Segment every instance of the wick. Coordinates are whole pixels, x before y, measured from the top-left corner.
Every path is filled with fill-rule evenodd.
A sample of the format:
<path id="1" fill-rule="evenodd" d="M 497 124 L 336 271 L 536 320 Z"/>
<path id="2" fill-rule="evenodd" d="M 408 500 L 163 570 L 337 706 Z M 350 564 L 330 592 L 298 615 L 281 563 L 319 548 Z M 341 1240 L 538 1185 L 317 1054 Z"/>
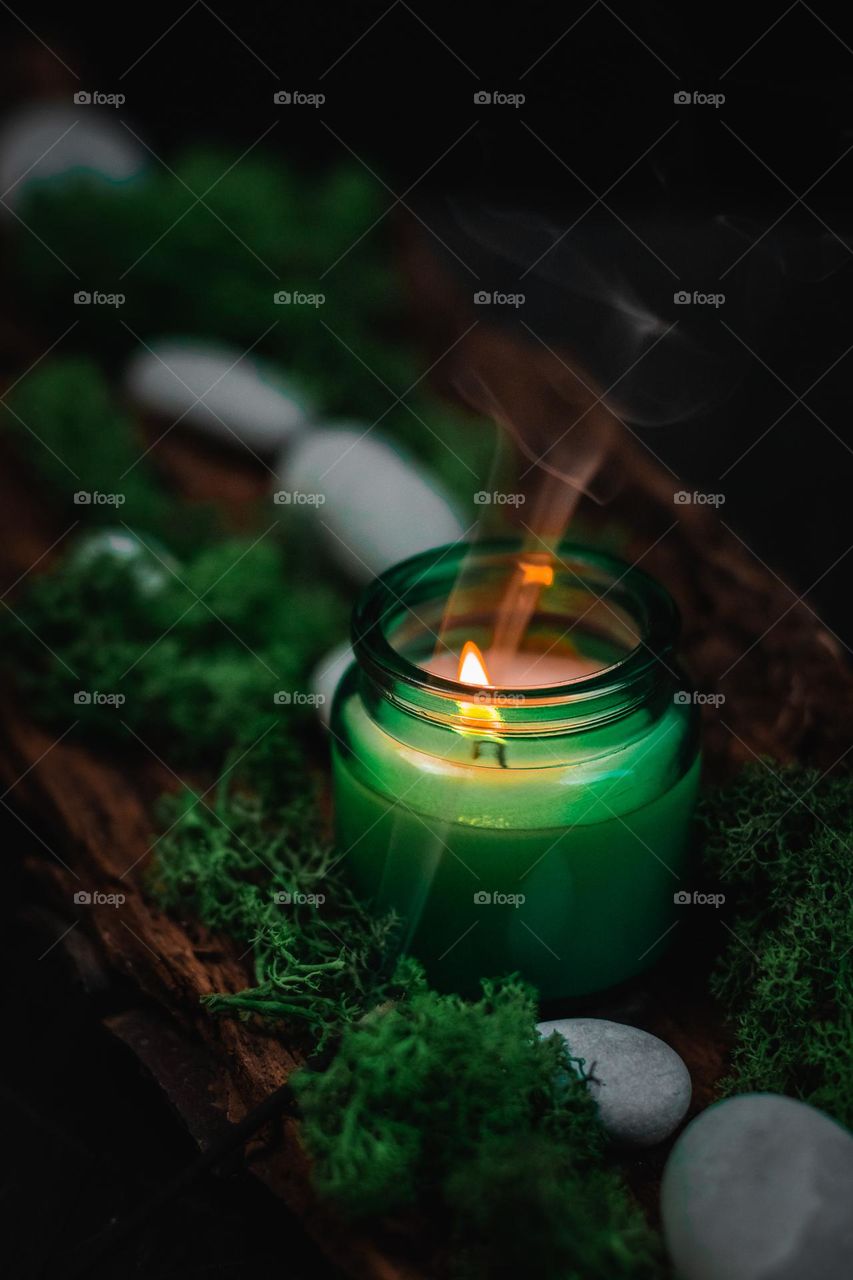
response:
<path id="1" fill-rule="evenodd" d="M 482 747 L 488 744 L 495 747 L 499 766 L 502 770 L 507 768 L 505 752 L 505 744 L 488 740 L 484 742 L 477 740 L 473 743 L 472 750 L 472 759 L 477 760 L 480 756 Z"/>

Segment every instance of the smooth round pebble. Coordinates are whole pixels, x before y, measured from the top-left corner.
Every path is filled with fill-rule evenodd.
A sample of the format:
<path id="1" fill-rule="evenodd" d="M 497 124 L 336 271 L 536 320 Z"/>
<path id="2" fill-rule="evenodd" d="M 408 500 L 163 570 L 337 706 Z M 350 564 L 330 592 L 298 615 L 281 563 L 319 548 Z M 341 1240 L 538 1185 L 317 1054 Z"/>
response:
<path id="1" fill-rule="evenodd" d="M 603 1127 L 614 1141 L 626 1146 L 645 1147 L 661 1142 L 675 1130 L 687 1111 L 692 1093 L 690 1075 L 683 1061 L 671 1047 L 653 1035 L 633 1026 L 596 1018 L 571 1018 L 538 1024 L 538 1030 L 544 1037 L 556 1031 L 566 1039 L 573 1057 L 584 1059 L 584 1073 L 595 1075 L 588 1087 L 599 1108 L 599 1114 Z"/>
<path id="2" fill-rule="evenodd" d="M 354 654 L 349 642 L 344 642 L 325 655 L 312 672 L 309 680 L 310 690 L 317 698 L 317 712 L 324 726 L 328 727 L 333 699 L 338 686 L 344 674 L 354 660 Z"/>
<path id="3" fill-rule="evenodd" d="M 739 1095 L 716 1104 L 694 1119 L 675 1143 L 663 1174 L 661 1207 L 665 1239 L 679 1276 L 686 1280 L 847 1280 L 853 1269 L 853 1135 L 814 1107 L 784 1096 L 760 1093 Z"/>
<path id="4" fill-rule="evenodd" d="M 318 515 L 332 555 L 356 580 L 364 582 L 402 560 L 428 549 L 461 539 L 464 527 L 437 482 L 426 478 L 421 468 L 386 440 L 371 432 L 367 425 L 349 424 L 319 428 L 299 438 L 284 454 L 278 473 L 282 489 Z"/>
<path id="5" fill-rule="evenodd" d="M 0 192 L 5 192 L 4 200 L 13 210 L 18 208 L 25 191 L 37 183 L 87 173 L 115 182 L 122 182 L 134 177 L 147 167 L 147 159 L 143 150 L 129 132 L 112 116 L 91 105 L 77 106 L 63 103 L 46 102 L 24 107 L 7 118 L 0 130 Z"/>
<path id="6" fill-rule="evenodd" d="M 231 445 L 244 445 L 265 454 L 273 451 L 305 422 L 311 407 L 305 397 L 273 368 L 236 348 L 187 339 L 161 341 L 136 353 L 126 369 L 125 382 L 130 397 L 144 410 L 205 431 Z"/>
<path id="7" fill-rule="evenodd" d="M 146 538 L 147 545 L 125 530 L 109 528 L 103 528 L 81 536 L 74 544 L 69 554 L 70 563 L 77 566 L 86 567 L 102 557 L 107 557 L 127 564 L 138 587 L 143 594 L 154 594 L 163 588 L 171 576 L 170 570 L 178 571 L 178 563 L 166 549 L 153 539 Z"/>

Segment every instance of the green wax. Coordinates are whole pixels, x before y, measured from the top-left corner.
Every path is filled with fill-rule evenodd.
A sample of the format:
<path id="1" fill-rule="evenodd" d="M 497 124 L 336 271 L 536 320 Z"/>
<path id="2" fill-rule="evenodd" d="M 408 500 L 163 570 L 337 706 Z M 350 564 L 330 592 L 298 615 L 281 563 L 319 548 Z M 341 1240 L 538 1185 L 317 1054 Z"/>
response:
<path id="1" fill-rule="evenodd" d="M 503 769 L 432 757 L 394 739 L 375 724 L 355 697 L 341 700 L 340 717 L 347 744 L 334 752 L 337 840 L 356 886 L 381 909 L 393 907 L 404 920 L 404 946 L 424 963 L 430 981 L 440 990 L 476 992 L 481 978 L 519 971 L 547 999 L 581 996 L 621 983 L 656 962 L 669 942 L 688 854 L 690 821 L 698 785 L 699 761 L 684 709 L 676 706 L 621 746 L 588 754 L 579 742 L 556 764 L 553 743 L 541 741 L 542 767 L 512 768 L 512 743 Z"/>

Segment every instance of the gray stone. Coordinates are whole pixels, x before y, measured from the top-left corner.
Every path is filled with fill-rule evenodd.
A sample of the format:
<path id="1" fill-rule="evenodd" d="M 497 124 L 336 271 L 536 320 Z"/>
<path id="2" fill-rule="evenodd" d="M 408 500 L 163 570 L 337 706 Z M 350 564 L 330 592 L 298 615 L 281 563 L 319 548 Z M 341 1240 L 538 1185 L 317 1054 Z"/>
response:
<path id="1" fill-rule="evenodd" d="M 820 1111 L 801 1102 L 774 1094 L 747 1094 L 719 1102 L 694 1119 L 674 1145 L 662 1181 L 662 1218 L 666 1241 L 679 1276 L 686 1280 L 847 1280 L 853 1270 L 853 1136 Z"/>
<path id="2" fill-rule="evenodd" d="M 573 1056 L 584 1060 L 584 1073 L 594 1075 L 588 1086 L 598 1105 L 602 1125 L 613 1140 L 621 1145 L 637 1147 L 651 1146 L 664 1140 L 677 1128 L 689 1106 L 692 1090 L 689 1072 L 679 1055 L 660 1039 L 636 1027 L 600 1019 L 579 1017 L 538 1024 L 539 1033 L 546 1036 L 556 1031 L 565 1038 Z"/>
<path id="3" fill-rule="evenodd" d="M 464 528 L 441 486 L 405 454 L 370 428 L 370 424 L 349 423 L 319 426 L 299 438 L 285 452 L 279 467 L 280 486 L 287 493 L 300 495 L 307 510 L 315 513 L 331 553 L 355 579 L 363 582 L 416 553 L 460 539 Z"/>
<path id="4" fill-rule="evenodd" d="M 93 105 L 78 106 L 53 102 L 44 102 L 24 107 L 7 118 L 0 130 L 0 191 L 11 208 L 18 209 L 25 192 L 36 184 L 86 174 L 112 182 L 124 182 L 147 169 L 146 155 L 130 132 L 121 125 L 113 110 L 111 115 Z"/>
<path id="5" fill-rule="evenodd" d="M 267 454 L 275 451 L 292 433 L 304 424 L 311 408 L 304 396 L 270 365 L 236 348 L 188 339 L 175 339 L 151 344 L 151 350 L 141 348 L 130 361 L 124 378 L 131 398 L 144 409 L 159 416 L 204 431 L 228 444 Z"/>
<path id="6" fill-rule="evenodd" d="M 147 535 L 144 543 L 132 533 L 124 529 L 107 527 L 84 534 L 75 541 L 69 556 L 69 562 L 76 566 L 86 567 L 103 557 L 125 564 L 141 592 L 147 595 L 155 594 L 161 590 L 173 575 L 179 572 L 177 560 L 158 542 Z"/>

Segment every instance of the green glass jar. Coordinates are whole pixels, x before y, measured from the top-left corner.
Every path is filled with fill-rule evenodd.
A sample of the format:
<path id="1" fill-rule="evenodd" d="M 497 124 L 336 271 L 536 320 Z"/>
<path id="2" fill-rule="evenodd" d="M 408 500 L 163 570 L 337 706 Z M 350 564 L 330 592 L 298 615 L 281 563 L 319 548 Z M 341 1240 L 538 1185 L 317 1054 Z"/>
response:
<path id="1" fill-rule="evenodd" d="M 480 979 L 518 971 L 547 999 L 583 996 L 622 983 L 657 961 L 667 943 L 686 861 L 700 765 L 696 711 L 673 659 L 678 617 L 667 593 L 646 574 L 604 554 L 564 544 L 545 579 L 503 683 L 479 687 L 456 679 L 458 657 L 471 641 L 487 657 L 495 638 L 495 612 L 524 563 L 524 552 L 508 541 L 430 550 L 395 567 L 368 586 L 354 612 L 353 631 L 356 659 L 339 686 L 332 712 L 335 817 L 338 849 L 356 888 L 381 911 L 393 908 L 403 920 L 403 948 L 421 960 L 433 985 L 444 991 L 477 992 Z"/>

